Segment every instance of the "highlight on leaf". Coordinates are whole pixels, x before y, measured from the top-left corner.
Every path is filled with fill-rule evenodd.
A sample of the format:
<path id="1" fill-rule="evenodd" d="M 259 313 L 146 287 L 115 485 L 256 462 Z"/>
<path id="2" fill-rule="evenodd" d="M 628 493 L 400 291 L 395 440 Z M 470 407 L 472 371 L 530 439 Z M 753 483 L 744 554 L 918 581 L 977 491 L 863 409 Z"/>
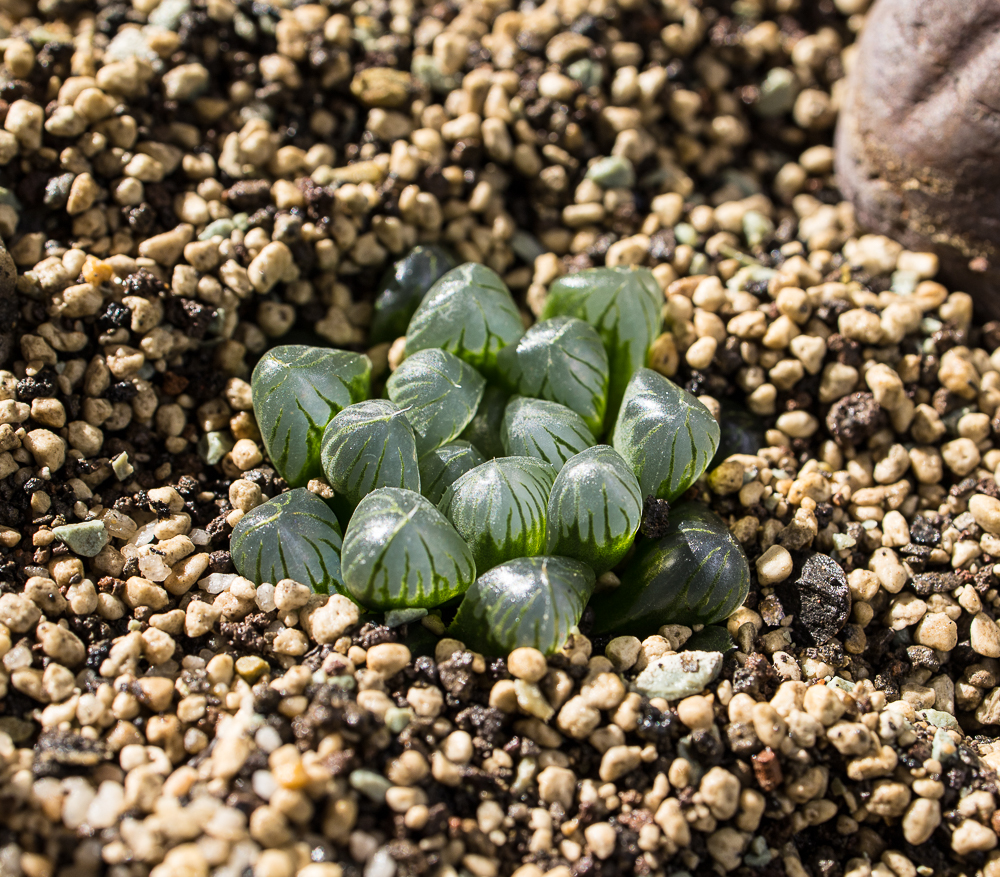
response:
<path id="1" fill-rule="evenodd" d="M 512 456 L 529 456 L 543 460 L 559 471 L 568 459 L 594 444 L 593 435 L 580 415 L 566 406 L 545 400 L 514 396 L 508 402 L 501 428 L 501 440 L 505 453 Z"/>
<path id="2" fill-rule="evenodd" d="M 448 488 L 463 475 L 487 461 L 477 448 L 469 442 L 460 439 L 448 443 L 422 456 L 419 461 L 419 469 L 421 481 L 421 489 L 424 496 L 437 506 L 440 502 Z"/>

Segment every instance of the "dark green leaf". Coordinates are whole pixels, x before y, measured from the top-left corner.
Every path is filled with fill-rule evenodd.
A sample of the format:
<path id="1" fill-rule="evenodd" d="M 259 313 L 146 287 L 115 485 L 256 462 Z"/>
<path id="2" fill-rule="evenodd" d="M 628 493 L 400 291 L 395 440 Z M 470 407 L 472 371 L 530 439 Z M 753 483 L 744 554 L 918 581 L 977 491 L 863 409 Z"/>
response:
<path id="1" fill-rule="evenodd" d="M 690 651 L 714 651 L 726 653 L 737 647 L 725 626 L 709 625 L 694 634 L 685 642 L 683 649 Z"/>
<path id="2" fill-rule="evenodd" d="M 370 389 L 371 363 L 367 356 L 341 350 L 300 345 L 286 345 L 273 348 L 260 359 L 251 378 L 253 409 L 269 456 L 276 470 L 293 487 L 304 486 L 310 479 L 322 476 L 320 448 L 323 431 L 334 415 L 351 404 L 367 399 Z"/>
<path id="3" fill-rule="evenodd" d="M 500 354 L 500 366 L 507 384 L 522 395 L 557 402 L 570 408 L 582 417 L 593 434 L 598 437 L 602 432 L 608 392 L 609 374 L 608 358 L 600 337 L 593 326 L 575 317 L 556 317 L 534 324 L 517 343 L 506 348 Z"/>
<path id="4" fill-rule="evenodd" d="M 448 490 L 441 501 L 440 508 L 471 547 L 478 569 L 483 571 L 511 559 L 539 554 L 545 550 L 546 505 L 556 472 L 549 464 L 530 457 L 501 457 L 483 464 L 461 476 Z"/>
<path id="5" fill-rule="evenodd" d="M 720 441 L 712 461 L 712 467 L 720 464 L 734 454 L 756 455 L 759 449 L 767 446 L 765 438 L 765 423 L 763 418 L 753 414 L 740 402 L 724 398 L 720 402 L 719 426 L 720 430 Z"/>
<path id="6" fill-rule="evenodd" d="M 599 574 L 613 568 L 625 555 L 631 546 L 642 519 L 643 502 L 638 483 L 627 464 L 614 449 L 604 444 L 582 451 L 565 464 L 554 482 L 547 508 L 547 553 L 571 557 L 587 563 Z"/>
<path id="7" fill-rule="evenodd" d="M 630 382 L 625 394 L 613 434 L 612 444 L 629 463 L 638 478 L 644 496 L 652 495 L 671 501 L 682 495 L 704 472 L 718 447 L 720 435 L 719 425 L 708 409 L 694 397 L 660 374 L 648 369 L 640 369 Z"/>
<path id="8" fill-rule="evenodd" d="M 436 245 L 417 245 L 405 257 L 396 262 L 383 279 L 374 304 L 374 311 L 370 334 L 370 343 L 375 344 L 393 340 L 405 334 L 411 317 L 428 291 L 439 278 L 455 267 L 455 261 L 446 251 Z"/>
<path id="9" fill-rule="evenodd" d="M 340 526 L 334 514 L 323 500 L 304 488 L 297 488 L 275 497 L 247 512 L 233 529 L 230 548 L 231 558 L 238 573 L 258 585 L 268 581 L 273 584 L 284 579 L 291 579 L 310 586 L 317 593 L 342 592 L 341 557 L 342 538 Z"/>
<path id="10" fill-rule="evenodd" d="M 440 349 L 429 349 L 419 351 L 404 361 L 388 379 L 386 389 L 388 397 L 403 410 L 414 432 L 418 454 L 422 455 L 456 438 L 473 418 L 483 395 L 485 380 L 476 370 L 452 354 Z"/>
<path id="11" fill-rule="evenodd" d="M 645 268 L 616 267 L 589 269 L 560 278 L 552 284 L 542 315 L 543 319 L 559 316 L 574 316 L 584 320 L 596 328 L 604 344 L 609 359 L 610 375 L 607 410 L 614 417 L 632 373 L 646 365 L 649 349 L 660 328 L 663 295 L 651 271 Z"/>
<path id="12" fill-rule="evenodd" d="M 460 477 L 486 461 L 476 447 L 466 441 L 456 440 L 434 450 L 420 458 L 419 464 L 422 492 L 435 505 L 439 504 L 448 488 Z"/>
<path id="13" fill-rule="evenodd" d="M 489 655 L 503 657 L 516 648 L 524 646 L 535 647 L 547 655 L 558 651 L 578 622 L 595 585 L 595 573 L 585 564 L 568 558 L 542 556 L 517 558 L 494 568 L 479 577 L 465 595 L 450 632 L 468 646 Z"/>
<path id="14" fill-rule="evenodd" d="M 436 282 L 418 308 L 410 322 L 406 337 L 406 352 L 408 356 L 422 349 L 441 348 L 453 353 L 488 377 L 497 377 L 497 355 L 504 347 L 517 341 L 525 333 L 522 320 L 510 292 L 496 273 L 483 265 L 468 263 L 449 272 Z"/>
<path id="15" fill-rule="evenodd" d="M 744 552 L 721 518 L 700 502 L 688 502 L 671 509 L 669 533 L 659 540 L 642 541 L 621 576 L 621 585 L 612 591 L 597 595 L 592 603 L 595 613 L 595 634 L 619 632 L 641 637 L 655 633 L 663 624 L 710 624 L 725 619 L 743 603 L 749 588 L 749 566 Z"/>
<path id="16" fill-rule="evenodd" d="M 335 416 L 324 433 L 321 454 L 322 465 L 329 485 L 351 506 L 356 506 L 365 495 L 380 487 L 400 487 L 419 492 L 420 479 L 414 434 L 402 410 L 389 400 L 372 400 L 350 406 Z"/>
<path id="17" fill-rule="evenodd" d="M 437 606 L 465 592 L 475 579 L 476 568 L 470 549 L 447 519 L 426 499 L 413 491 L 394 488 L 382 488 L 371 493 L 360 502 L 347 528 L 342 555 L 344 583 L 351 596 L 364 605 L 377 610 Z"/>
<path id="18" fill-rule="evenodd" d="M 482 400 L 474 417 L 460 437 L 468 441 L 481 451 L 486 459 L 505 456 L 500 436 L 501 425 L 509 397 L 508 393 L 498 386 L 487 384 Z"/>
<path id="19" fill-rule="evenodd" d="M 580 415 L 563 405 L 545 400 L 513 396 L 507 406 L 501 428 L 501 441 L 507 455 L 535 457 L 549 463 L 558 471 L 568 459 L 594 444 L 593 435 Z"/>

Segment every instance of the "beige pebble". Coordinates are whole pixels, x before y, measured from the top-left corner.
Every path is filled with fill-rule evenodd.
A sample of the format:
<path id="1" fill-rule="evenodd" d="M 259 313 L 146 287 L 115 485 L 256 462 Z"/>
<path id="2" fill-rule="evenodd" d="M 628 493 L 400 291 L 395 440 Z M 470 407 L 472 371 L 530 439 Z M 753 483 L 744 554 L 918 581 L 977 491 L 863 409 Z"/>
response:
<path id="1" fill-rule="evenodd" d="M 756 568 L 760 585 L 767 586 L 786 580 L 793 571 L 793 560 L 788 550 L 778 545 L 773 545 L 756 560 Z"/>
<path id="2" fill-rule="evenodd" d="M 970 643 L 973 650 L 978 654 L 991 658 L 1000 658 L 1000 627 L 985 613 L 981 612 L 973 617 L 970 627 Z"/>
<path id="3" fill-rule="evenodd" d="M 540 682 L 549 669 L 545 656 L 538 650 L 530 647 L 522 647 L 512 651 L 508 657 L 507 664 L 509 672 L 515 677 L 530 683 Z"/>
<path id="4" fill-rule="evenodd" d="M 1000 500 L 983 494 L 975 494 L 970 499 L 968 505 L 969 512 L 973 515 L 977 524 L 984 530 L 993 535 L 1000 535 Z"/>
<path id="5" fill-rule="evenodd" d="M 587 843 L 594 855 L 600 860 L 608 859 L 613 853 L 616 845 L 617 835 L 615 828 L 607 822 L 598 822 L 585 827 L 584 833 Z"/>
<path id="6" fill-rule="evenodd" d="M 914 641 L 919 644 L 943 651 L 950 651 L 958 644 L 958 631 L 956 623 L 943 612 L 930 612 L 921 619 L 914 631 Z"/>
<path id="7" fill-rule="evenodd" d="M 384 677 L 388 678 L 393 676 L 407 666 L 412 656 L 407 646 L 399 643 L 381 643 L 367 650 L 366 663 L 369 668 L 382 673 Z"/>

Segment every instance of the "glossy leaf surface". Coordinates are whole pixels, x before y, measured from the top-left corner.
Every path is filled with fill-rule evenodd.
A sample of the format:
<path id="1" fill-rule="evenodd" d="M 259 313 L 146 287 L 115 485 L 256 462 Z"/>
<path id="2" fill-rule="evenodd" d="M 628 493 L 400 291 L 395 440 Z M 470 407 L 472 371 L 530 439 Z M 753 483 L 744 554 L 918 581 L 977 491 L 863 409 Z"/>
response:
<path id="1" fill-rule="evenodd" d="M 501 428 L 501 441 L 507 455 L 535 457 L 551 464 L 558 472 L 569 458 L 594 444 L 594 438 L 582 417 L 566 406 L 546 400 L 515 396 L 508 402 Z"/>
<path id="2" fill-rule="evenodd" d="M 642 369 L 634 375 L 627 388 L 613 433 L 612 444 L 629 463 L 638 479 L 644 496 L 652 495 L 671 501 L 683 494 L 703 473 L 712 459 L 720 440 L 719 425 L 708 409 L 690 394 L 660 374 L 649 369 Z"/>
<path id="3" fill-rule="evenodd" d="M 589 269 L 559 278 L 552 284 L 542 315 L 543 320 L 558 316 L 574 316 L 586 321 L 598 331 L 608 355 L 610 373 L 607 409 L 613 420 L 629 380 L 635 371 L 645 366 L 651 344 L 659 332 L 663 295 L 651 271 L 645 268 L 604 267 Z"/>
<path id="4" fill-rule="evenodd" d="M 620 577 L 621 585 L 612 591 L 597 595 L 592 604 L 595 611 L 595 634 L 622 632 L 642 637 L 654 633 L 664 624 L 711 624 L 726 618 L 743 603 L 749 588 L 749 566 L 743 550 L 722 519 L 702 503 L 688 502 L 671 509 L 670 531 L 661 539 L 642 542 Z"/>
<path id="5" fill-rule="evenodd" d="M 411 317 L 426 294 L 437 280 L 455 267 L 455 260 L 443 249 L 434 245 L 418 245 L 409 251 L 405 257 L 396 262 L 383 278 L 374 305 L 374 311 L 370 333 L 370 343 L 375 344 L 393 340 L 405 334 Z"/>
<path id="6" fill-rule="evenodd" d="M 470 647 L 489 655 L 502 656 L 519 647 L 531 646 L 547 654 L 555 653 L 564 643 L 572 630 L 578 623 L 595 584 L 595 574 L 586 564 L 564 557 L 539 556 L 518 558 L 498 566 L 479 576 L 463 599 L 450 632 Z"/>
<path id="7" fill-rule="evenodd" d="M 344 585 L 352 597 L 369 608 L 383 610 L 405 607 L 434 607 L 463 593 L 475 580 L 476 568 L 470 549 L 447 519 L 427 499 L 412 491 L 395 488 L 384 488 L 372 492 L 360 502 L 347 528 L 342 555 Z"/>
<path id="8" fill-rule="evenodd" d="M 497 385 L 487 384 L 477 412 L 460 437 L 468 441 L 481 451 L 486 459 L 505 456 L 500 436 L 502 422 L 510 395 Z"/>
<path id="9" fill-rule="evenodd" d="M 268 581 L 273 584 L 283 579 L 291 579 L 310 586 L 316 593 L 331 593 L 343 590 L 341 570 L 342 531 L 334 514 L 323 500 L 304 488 L 297 488 L 275 497 L 247 512 L 233 529 L 230 550 L 233 563 L 238 573 L 258 585 Z"/>
<path id="10" fill-rule="evenodd" d="M 414 434 L 402 410 L 389 400 L 372 400 L 347 407 L 332 419 L 323 436 L 321 459 L 328 483 L 351 506 L 357 505 L 364 496 L 380 487 L 400 487 L 419 492 L 420 479 Z"/>
<path id="11" fill-rule="evenodd" d="M 414 432 L 419 457 L 457 437 L 474 417 L 483 394 L 486 381 L 476 370 L 452 354 L 440 349 L 429 349 L 419 351 L 404 361 L 388 379 L 386 389 L 389 399 L 402 409 Z"/>
<path id="12" fill-rule="evenodd" d="M 500 363 L 507 385 L 522 395 L 557 402 L 571 409 L 582 417 L 593 434 L 598 437 L 602 432 L 608 393 L 609 369 L 607 354 L 596 330 L 588 323 L 575 317 L 556 317 L 533 324 L 516 344 L 505 348 L 500 355 Z"/>
<path id="13" fill-rule="evenodd" d="M 437 506 L 448 489 L 459 477 L 487 461 L 475 446 L 464 440 L 456 440 L 440 447 L 420 458 L 419 466 L 422 494 Z"/>
<path id="14" fill-rule="evenodd" d="M 485 463 L 466 473 L 450 487 L 441 501 L 440 508 L 471 547 L 479 570 L 484 571 L 508 560 L 540 554 L 544 551 L 546 526 L 546 506 L 556 472 L 549 464 L 531 457 L 503 457 Z"/>
<path id="15" fill-rule="evenodd" d="M 468 363 L 488 377 L 497 376 L 497 354 L 506 346 L 516 342 L 525 333 L 521 317 L 508 289 L 497 273 L 482 265 L 467 263 L 449 272 L 436 282 L 413 315 L 406 334 L 406 351 L 408 356 L 421 349 L 442 348 Z"/>
<path id="16" fill-rule="evenodd" d="M 565 464 L 554 482 L 547 509 L 547 553 L 575 558 L 588 564 L 599 574 L 613 568 L 627 553 L 641 524 L 643 503 L 638 482 L 621 456 L 608 445 L 599 445 L 577 454 Z"/>
<path id="17" fill-rule="evenodd" d="M 367 356 L 340 350 L 300 345 L 286 345 L 272 348 L 256 363 L 251 380 L 253 408 L 269 457 L 279 474 L 293 487 L 304 486 L 310 479 L 321 476 L 320 449 L 323 432 L 330 420 L 344 408 L 367 398 L 370 390 L 371 363 Z"/>

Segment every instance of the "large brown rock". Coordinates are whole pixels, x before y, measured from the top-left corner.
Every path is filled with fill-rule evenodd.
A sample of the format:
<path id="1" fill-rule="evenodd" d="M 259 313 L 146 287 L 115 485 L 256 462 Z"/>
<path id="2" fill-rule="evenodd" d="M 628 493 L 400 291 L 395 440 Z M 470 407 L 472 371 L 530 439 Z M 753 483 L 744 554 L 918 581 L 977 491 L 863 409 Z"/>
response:
<path id="1" fill-rule="evenodd" d="M 1000 3 L 995 0 L 878 0 L 869 14 L 859 41 L 856 62 L 848 81 L 836 136 L 837 170 L 843 193 L 854 202 L 861 225 L 898 239 L 910 249 L 936 252 L 941 260 L 941 276 L 954 287 L 974 295 L 978 317 L 1000 317 Z"/>

